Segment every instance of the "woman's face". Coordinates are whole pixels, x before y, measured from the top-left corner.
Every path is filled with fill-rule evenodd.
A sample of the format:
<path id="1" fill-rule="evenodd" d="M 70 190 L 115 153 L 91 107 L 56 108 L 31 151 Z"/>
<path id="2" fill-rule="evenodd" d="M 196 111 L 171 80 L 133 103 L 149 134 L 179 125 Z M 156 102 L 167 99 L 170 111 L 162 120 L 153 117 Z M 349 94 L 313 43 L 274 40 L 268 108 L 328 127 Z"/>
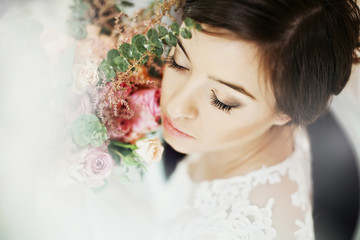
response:
<path id="1" fill-rule="evenodd" d="M 251 142 L 255 141 L 272 126 L 285 124 L 289 119 L 282 117 L 276 117 L 274 113 L 275 99 L 270 87 L 264 87 L 265 82 L 259 69 L 259 62 L 255 46 L 240 40 L 232 40 L 211 36 L 192 29 L 192 39 L 185 39 L 179 36 L 179 44 L 171 49 L 169 57 L 174 56 L 174 60 L 165 67 L 162 85 L 161 103 L 162 119 L 164 130 L 164 138 L 176 151 L 186 153 L 216 151 L 234 147 L 245 146 Z"/>

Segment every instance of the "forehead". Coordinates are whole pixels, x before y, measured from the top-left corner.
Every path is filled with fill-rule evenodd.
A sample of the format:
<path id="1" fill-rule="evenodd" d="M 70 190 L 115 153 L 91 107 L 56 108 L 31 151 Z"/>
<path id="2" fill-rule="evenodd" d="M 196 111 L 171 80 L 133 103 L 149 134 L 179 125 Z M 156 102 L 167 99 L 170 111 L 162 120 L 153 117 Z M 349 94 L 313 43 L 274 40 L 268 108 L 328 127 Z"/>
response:
<path id="1" fill-rule="evenodd" d="M 223 36 L 217 36 L 202 32 L 192 30 L 192 39 L 184 39 L 180 37 L 181 40 L 193 66 L 200 71 L 206 72 L 206 74 L 231 83 L 242 86 L 251 93 L 258 99 L 266 101 L 271 101 L 273 97 L 269 87 L 265 87 L 264 75 L 260 67 L 260 57 L 258 53 L 258 49 L 256 45 L 236 38 L 228 34 Z M 230 32 L 219 29 L 204 27 L 205 30 L 220 33 L 222 30 L 224 34 Z"/>

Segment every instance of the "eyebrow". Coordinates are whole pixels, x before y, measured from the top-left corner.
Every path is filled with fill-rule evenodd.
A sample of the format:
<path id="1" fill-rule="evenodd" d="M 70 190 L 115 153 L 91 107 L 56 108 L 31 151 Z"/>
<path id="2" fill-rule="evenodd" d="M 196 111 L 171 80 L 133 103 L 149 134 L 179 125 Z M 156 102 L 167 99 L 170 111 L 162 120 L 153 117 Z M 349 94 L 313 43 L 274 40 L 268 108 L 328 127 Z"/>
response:
<path id="1" fill-rule="evenodd" d="M 231 83 L 221 80 L 211 76 L 208 76 L 208 78 L 215 81 L 225 85 L 245 95 L 255 100 L 257 100 L 254 96 L 247 91 L 241 86 L 235 85 Z"/>
<path id="2" fill-rule="evenodd" d="M 185 50 L 185 48 L 184 48 L 182 43 L 178 37 L 177 36 L 178 44 L 186 56 L 191 63 L 189 56 L 188 58 L 188 56 L 187 52 Z"/>
<path id="3" fill-rule="evenodd" d="M 220 79 L 218 79 L 212 76 L 208 76 L 208 78 L 215 81 L 225 85 L 247 96 L 255 100 L 257 100 L 254 96 L 247 91 L 241 86 L 235 85 L 231 83 L 224 81 Z M 187 53 L 184 48 L 182 43 L 179 38 L 177 38 L 178 42 L 178 44 L 190 62 L 190 59 L 187 54 Z"/>

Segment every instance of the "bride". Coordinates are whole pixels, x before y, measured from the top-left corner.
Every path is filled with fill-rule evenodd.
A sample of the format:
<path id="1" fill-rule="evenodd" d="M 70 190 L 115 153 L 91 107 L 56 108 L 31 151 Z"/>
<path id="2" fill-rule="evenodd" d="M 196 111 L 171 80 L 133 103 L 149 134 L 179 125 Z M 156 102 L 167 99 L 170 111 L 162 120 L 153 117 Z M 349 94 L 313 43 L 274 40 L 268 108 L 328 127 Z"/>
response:
<path id="1" fill-rule="evenodd" d="M 189 16 L 203 26 L 203 32 L 192 31 L 192 39 L 179 38 L 178 45 L 171 49 L 163 77 L 161 104 L 164 140 L 178 151 L 188 154 L 178 165 L 163 189 L 156 171 L 149 173 L 146 184 L 121 184 L 114 180 L 100 193 L 78 185 L 65 188 L 56 188 L 48 180 L 54 160 L 48 159 L 55 154 L 51 148 L 45 149 L 42 136 L 44 131 L 44 92 L 53 74 L 44 74 L 48 62 L 41 51 L 29 44 L 39 44 L 28 35 L 28 30 L 39 31 L 26 6 L 30 4 L 15 1 L 9 11 L 0 11 L 0 28 L 4 33 L 0 44 L 3 67 L 1 73 L 2 79 L 7 79 L 0 90 L 3 101 L 11 104 L 2 112 L 2 153 L 1 170 L 0 239 L 154 239 L 159 240 L 190 239 L 249 239 L 253 240 L 274 239 L 314 239 L 312 208 L 311 156 L 306 126 L 317 119 L 329 105 L 333 95 L 339 94 L 347 83 L 355 56 L 354 51 L 358 43 L 359 10 L 353 0 L 325 1 L 320 0 L 306 1 L 274 0 L 242 1 L 184 0 L 182 20 Z M 52 7 L 50 11 L 43 11 L 43 1 L 31 1 L 34 5 L 33 11 L 41 16 L 56 13 L 60 16 L 65 16 L 59 7 Z M 24 100 L 15 101 L 20 93 L 29 108 L 24 108 Z M 67 77 L 65 73 L 58 77 L 62 82 Z M 14 71 L 14 66 L 23 66 L 21 71 Z M 34 95 L 41 96 L 41 100 L 32 100 Z M 9 6 L 11 2 L 5 1 L 1 6 Z M 43 21 L 51 26 L 51 22 Z"/>
<path id="2" fill-rule="evenodd" d="M 203 32 L 194 31 L 191 39 L 178 38 L 178 45 L 171 49 L 163 77 L 161 104 L 164 138 L 175 150 L 189 155 L 179 163 L 169 182 L 165 193 L 159 197 L 160 223 L 164 229 L 155 239 L 314 239 L 312 212 L 312 196 L 309 142 L 305 126 L 318 118 L 328 106 L 332 96 L 340 93 L 348 81 L 358 42 L 359 9 L 353 1 L 326 2 L 322 1 L 232 1 L 186 0 L 183 7 L 183 19 L 189 17 L 202 24 Z"/>

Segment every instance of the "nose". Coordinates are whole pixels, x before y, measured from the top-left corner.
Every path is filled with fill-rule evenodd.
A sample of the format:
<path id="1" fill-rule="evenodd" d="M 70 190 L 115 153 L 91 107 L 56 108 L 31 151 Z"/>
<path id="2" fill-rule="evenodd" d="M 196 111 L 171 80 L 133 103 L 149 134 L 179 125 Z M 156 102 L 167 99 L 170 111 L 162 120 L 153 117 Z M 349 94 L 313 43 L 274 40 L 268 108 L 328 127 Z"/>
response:
<path id="1" fill-rule="evenodd" d="M 180 118 L 189 119 L 195 119 L 198 114 L 197 100 L 197 96 L 195 92 L 191 91 L 185 85 L 184 88 L 175 92 L 169 100 L 166 109 L 169 115 L 172 119 L 182 119 Z"/>

